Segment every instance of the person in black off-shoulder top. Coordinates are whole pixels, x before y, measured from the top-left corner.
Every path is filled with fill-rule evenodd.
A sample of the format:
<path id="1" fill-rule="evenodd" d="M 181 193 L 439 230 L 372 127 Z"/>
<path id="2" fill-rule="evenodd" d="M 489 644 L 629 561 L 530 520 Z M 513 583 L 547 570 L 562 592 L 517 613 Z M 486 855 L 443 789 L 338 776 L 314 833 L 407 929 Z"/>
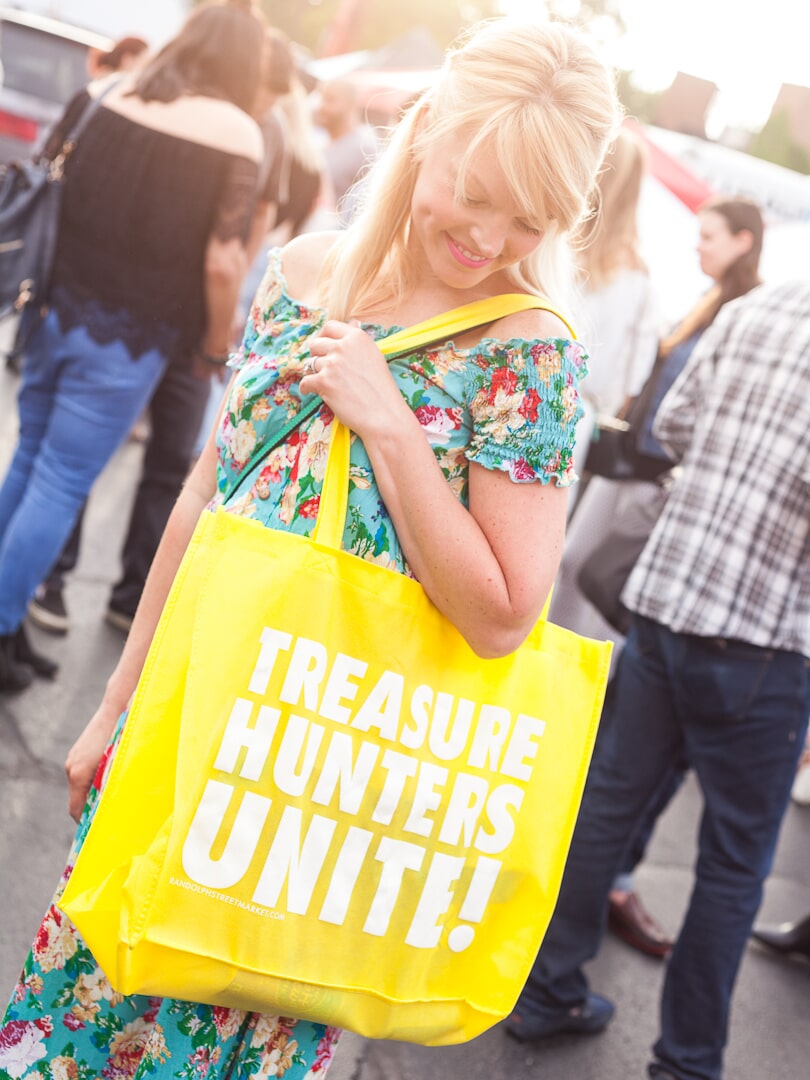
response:
<path id="1" fill-rule="evenodd" d="M 111 591 L 106 612 L 106 621 L 127 633 L 137 609 L 149 570 L 169 516 L 188 473 L 202 427 L 207 435 L 221 404 L 224 389 L 219 378 L 209 380 L 182 360 L 178 362 L 168 364 L 148 403 L 149 430 L 140 474 L 120 556 L 121 572 Z M 250 265 L 278 205 L 284 146 L 270 139 L 262 118 L 274 100 L 289 90 L 294 64 L 291 47 L 282 32 L 269 28 L 264 37 L 262 76 L 253 111 L 262 132 L 264 150 L 258 194 L 247 246 L 246 266 Z M 30 621 L 50 633 L 65 634 L 71 626 L 64 595 L 65 575 L 78 565 L 83 512 L 47 579 L 38 588 L 27 610 Z M 241 200 L 236 189 L 236 211 L 252 196 L 252 188 L 246 186 Z M 174 325 L 182 324 L 183 308 L 179 308 Z M 241 292 L 251 283 L 248 271 Z M 202 374 L 207 376 L 212 369 L 209 365 Z M 285 135 L 279 126 L 279 139 Z"/>
<path id="2" fill-rule="evenodd" d="M 123 80 L 109 89 L 67 161 L 65 191 L 47 313 L 25 312 L 23 334 L 29 329 L 19 395 L 20 438 L 0 491 L 0 691 L 21 690 L 37 674 L 54 675 L 56 665 L 33 653 L 24 633 L 23 618 L 33 593 L 58 556 L 92 484 L 140 414 L 170 363 L 195 370 L 205 379 L 227 360 L 230 325 L 245 266 L 245 246 L 254 210 L 262 148 L 261 132 L 249 115 L 259 83 L 265 28 L 248 3 L 231 0 L 196 9 L 179 33 L 133 81 Z M 46 156 L 55 156 L 78 113 L 90 103 L 85 91 L 71 102 L 44 149 Z"/>

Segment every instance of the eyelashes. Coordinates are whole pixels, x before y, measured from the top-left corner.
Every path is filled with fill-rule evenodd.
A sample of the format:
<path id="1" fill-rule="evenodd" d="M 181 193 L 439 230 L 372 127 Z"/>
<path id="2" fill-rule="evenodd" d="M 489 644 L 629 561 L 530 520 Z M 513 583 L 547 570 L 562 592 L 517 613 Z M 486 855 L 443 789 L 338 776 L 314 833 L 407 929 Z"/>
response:
<path id="1" fill-rule="evenodd" d="M 484 200 L 475 199 L 467 196 L 459 195 L 456 200 L 463 206 L 471 209 L 486 208 L 489 204 Z M 515 224 L 520 231 L 528 235 L 535 236 L 541 236 L 544 230 L 523 220 L 516 220 Z"/>

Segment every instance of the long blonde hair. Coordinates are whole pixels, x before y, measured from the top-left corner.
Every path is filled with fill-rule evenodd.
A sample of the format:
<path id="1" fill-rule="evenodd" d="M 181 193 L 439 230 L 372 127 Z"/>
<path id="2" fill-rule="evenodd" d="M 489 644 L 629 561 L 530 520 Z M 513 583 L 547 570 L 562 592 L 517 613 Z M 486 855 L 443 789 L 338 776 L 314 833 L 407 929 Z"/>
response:
<path id="1" fill-rule="evenodd" d="M 408 249 L 411 199 L 420 166 L 427 149 L 461 131 L 469 134 L 469 143 L 460 163 L 458 187 L 461 195 L 470 158 L 482 148 L 492 153 L 505 175 L 514 197 L 529 219 L 546 224 L 539 249 L 507 271 L 517 291 L 553 294 L 558 302 L 571 234 L 588 212 L 595 178 L 620 116 L 612 75 L 578 33 L 559 24 L 503 18 L 485 21 L 449 51 L 435 85 L 414 104 L 397 127 L 370 176 L 363 210 L 336 244 L 327 261 L 323 300 L 333 317 L 342 318 L 396 302 L 416 285 L 416 270 Z"/>
<path id="2" fill-rule="evenodd" d="M 291 155 L 307 170 L 313 172 L 322 172 L 325 166 L 324 156 L 315 134 L 309 101 L 306 91 L 298 79 L 294 77 L 289 92 L 278 99 L 277 106 L 285 117 L 287 146 Z"/>
<path id="3" fill-rule="evenodd" d="M 647 165 L 646 147 L 640 137 L 626 127 L 621 127 L 606 156 L 599 174 L 592 213 L 583 224 L 578 235 L 579 263 L 582 282 L 588 289 L 599 289 L 610 283 L 622 268 L 641 270 L 647 269 L 640 253 L 637 214 L 642 182 Z"/>

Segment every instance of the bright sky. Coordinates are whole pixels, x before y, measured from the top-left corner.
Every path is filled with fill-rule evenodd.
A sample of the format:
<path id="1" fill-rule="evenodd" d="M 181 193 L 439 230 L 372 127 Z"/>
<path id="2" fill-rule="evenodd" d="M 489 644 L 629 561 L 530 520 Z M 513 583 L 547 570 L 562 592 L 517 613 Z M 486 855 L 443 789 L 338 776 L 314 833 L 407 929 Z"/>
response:
<path id="1" fill-rule="evenodd" d="M 635 73 L 640 88 L 652 91 L 666 88 L 678 70 L 715 81 L 719 88 L 710 127 L 720 129 L 727 125 L 742 125 L 757 130 L 766 120 L 782 82 L 810 85 L 810 7 L 805 0 L 762 0 L 753 11 L 741 0 L 621 0 L 628 32 L 611 60 Z M 503 9 L 510 11 L 537 11 L 539 0 L 504 0 Z"/>

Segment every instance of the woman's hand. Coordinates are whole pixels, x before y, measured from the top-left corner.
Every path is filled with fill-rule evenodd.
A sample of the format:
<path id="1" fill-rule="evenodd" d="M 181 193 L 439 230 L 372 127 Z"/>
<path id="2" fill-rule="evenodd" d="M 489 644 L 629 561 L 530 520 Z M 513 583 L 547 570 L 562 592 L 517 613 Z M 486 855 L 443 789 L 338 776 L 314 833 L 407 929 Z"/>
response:
<path id="1" fill-rule="evenodd" d="M 69 789 L 69 813 L 78 822 L 85 805 L 89 791 L 97 770 L 99 763 L 113 733 L 120 711 L 102 704 L 71 748 L 67 756 L 65 767 Z"/>
<path id="2" fill-rule="evenodd" d="M 389 370 L 384 356 L 371 337 L 357 325 L 331 320 L 325 323 L 320 333 L 311 340 L 309 370 L 301 382 L 301 392 L 319 394 L 341 422 L 365 440 L 374 434 L 390 430 L 397 417 L 408 418 L 412 415 Z"/>

